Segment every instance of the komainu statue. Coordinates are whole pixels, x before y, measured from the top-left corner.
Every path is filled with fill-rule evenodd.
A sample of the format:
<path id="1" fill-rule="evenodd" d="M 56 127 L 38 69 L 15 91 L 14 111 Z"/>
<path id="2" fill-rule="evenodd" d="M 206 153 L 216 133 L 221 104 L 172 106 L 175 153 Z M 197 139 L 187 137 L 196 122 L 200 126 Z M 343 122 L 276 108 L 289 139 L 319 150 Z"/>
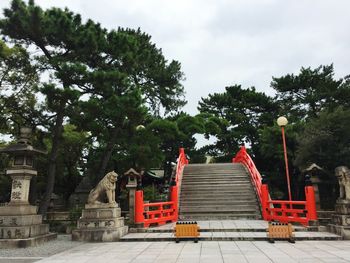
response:
<path id="1" fill-rule="evenodd" d="M 344 166 L 340 166 L 335 169 L 335 174 L 338 179 L 340 189 L 339 190 L 339 199 L 345 199 L 350 200 L 350 171 L 348 167 Z"/>
<path id="2" fill-rule="evenodd" d="M 113 171 L 106 174 L 103 179 L 99 182 L 97 186 L 91 190 L 89 194 L 87 203 L 90 204 L 98 204 L 105 203 L 106 195 L 108 204 L 116 204 L 115 197 L 115 193 L 117 178 L 118 174 Z"/>

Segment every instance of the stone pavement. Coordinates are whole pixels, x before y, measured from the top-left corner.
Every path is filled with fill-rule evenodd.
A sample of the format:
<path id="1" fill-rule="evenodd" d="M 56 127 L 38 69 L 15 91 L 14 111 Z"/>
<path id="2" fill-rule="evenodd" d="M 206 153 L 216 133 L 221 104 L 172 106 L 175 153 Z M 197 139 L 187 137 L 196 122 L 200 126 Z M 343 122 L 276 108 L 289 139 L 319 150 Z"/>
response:
<path id="1" fill-rule="evenodd" d="M 104 263 L 124 263 L 129 262 L 136 263 L 161 262 L 170 263 L 175 262 L 180 263 L 211 262 L 209 263 L 232 262 L 236 263 L 243 262 L 281 262 L 285 263 L 292 262 L 335 262 L 339 263 L 344 262 L 350 262 L 350 241 L 302 241 L 292 244 L 285 241 L 278 241 L 273 244 L 267 242 L 257 241 L 211 241 L 198 243 L 188 242 L 183 242 L 179 243 L 171 242 L 125 242 L 103 243 L 87 243 L 39 261 L 41 263 Z"/>

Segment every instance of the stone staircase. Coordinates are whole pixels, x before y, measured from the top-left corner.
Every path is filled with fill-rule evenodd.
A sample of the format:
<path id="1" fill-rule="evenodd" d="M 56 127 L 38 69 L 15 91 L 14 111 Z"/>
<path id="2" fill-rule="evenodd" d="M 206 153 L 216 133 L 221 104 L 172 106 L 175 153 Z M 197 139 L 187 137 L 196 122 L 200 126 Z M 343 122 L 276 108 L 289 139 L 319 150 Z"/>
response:
<path id="1" fill-rule="evenodd" d="M 179 220 L 216 220 L 239 219 L 261 219 L 261 214 L 257 198 L 248 174 L 243 165 L 231 163 L 223 163 L 221 164 L 192 164 L 186 165 L 184 169 L 180 196 L 179 215 Z"/>

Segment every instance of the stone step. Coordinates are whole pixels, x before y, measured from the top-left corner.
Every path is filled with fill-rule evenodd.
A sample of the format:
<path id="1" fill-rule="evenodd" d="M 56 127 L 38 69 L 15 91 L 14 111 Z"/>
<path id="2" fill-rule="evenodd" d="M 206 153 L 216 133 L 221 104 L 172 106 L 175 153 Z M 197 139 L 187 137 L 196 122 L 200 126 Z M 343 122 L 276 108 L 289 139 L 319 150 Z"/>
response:
<path id="1" fill-rule="evenodd" d="M 182 184 L 194 184 L 207 183 L 211 183 L 215 182 L 219 184 L 219 183 L 223 184 L 224 183 L 228 183 L 233 184 L 242 182 L 243 183 L 250 183 L 252 182 L 248 179 L 240 178 L 232 178 L 228 179 L 226 178 L 222 178 L 216 179 L 218 178 L 210 179 L 191 179 L 193 178 L 189 179 L 182 180 Z"/>
<path id="2" fill-rule="evenodd" d="M 231 185 L 242 184 L 249 185 L 251 184 L 250 181 L 246 180 L 245 181 L 241 180 L 216 180 L 198 181 L 195 180 L 191 181 L 183 181 L 182 184 L 184 186 L 209 186 L 214 184 L 217 186 L 222 186 Z"/>
<path id="3" fill-rule="evenodd" d="M 267 234 L 263 232 L 201 232 L 198 238 L 199 241 L 268 241 Z M 120 239 L 121 242 L 154 241 L 176 241 L 175 237 L 173 233 L 129 233 Z M 310 240 L 341 240 L 342 238 L 337 235 L 325 232 L 299 232 L 295 232 L 295 241 Z"/>
<path id="4" fill-rule="evenodd" d="M 210 214 L 210 216 L 220 213 L 232 214 L 233 215 L 243 213 L 256 213 L 260 211 L 254 206 L 250 207 L 251 206 L 236 206 L 232 207 L 224 206 L 204 206 L 202 207 L 194 207 L 196 208 L 190 207 L 181 207 L 179 210 L 180 213 L 189 213 L 191 214 L 206 213 Z"/>
<path id="5" fill-rule="evenodd" d="M 243 192 L 243 193 L 238 190 L 234 190 L 216 191 L 199 191 L 189 190 L 181 191 L 181 196 L 186 196 L 186 198 L 191 198 L 210 197 L 208 198 L 215 196 L 215 197 L 234 198 L 239 197 L 243 197 L 247 198 L 247 200 L 252 197 L 255 196 L 255 191 L 252 189 L 247 189 L 247 190 Z"/>
<path id="6" fill-rule="evenodd" d="M 229 200 L 223 200 L 222 198 L 214 199 L 207 199 L 201 198 L 203 199 L 180 199 L 180 204 L 201 204 L 205 203 L 210 204 L 229 204 L 233 203 L 237 205 L 242 204 L 259 204 L 256 200 L 250 199 L 252 200 L 247 201 L 243 198 L 244 199 L 238 199 L 240 198 Z"/>
<path id="7" fill-rule="evenodd" d="M 192 197 L 196 198 L 201 197 L 208 197 L 206 198 L 215 197 L 237 198 L 242 197 L 249 199 L 255 196 L 255 191 L 251 189 L 250 189 L 243 192 L 245 193 L 240 193 L 240 191 L 236 190 L 216 191 L 210 191 L 212 192 L 207 191 L 203 191 L 185 190 L 181 191 L 181 197 L 192 198 Z"/>
<path id="8" fill-rule="evenodd" d="M 218 164 L 189 164 L 185 166 L 185 169 L 206 169 L 204 168 L 211 169 L 226 169 L 231 167 L 240 168 L 238 167 L 243 167 L 242 164 L 230 163 L 222 163 Z"/>
<path id="9" fill-rule="evenodd" d="M 210 199 L 204 200 L 192 200 L 186 199 L 182 201 L 181 202 L 181 206 L 198 206 L 217 205 L 251 205 L 258 206 L 258 204 L 256 200 L 236 200 L 228 199 L 230 200 L 225 199 L 221 199 L 221 200 L 218 199 L 214 200 Z"/>
<path id="10" fill-rule="evenodd" d="M 255 199 L 253 200 L 257 201 L 255 198 L 255 192 L 253 191 L 248 192 L 250 193 L 239 194 L 241 193 L 234 192 L 227 194 L 228 193 L 216 192 L 207 192 L 201 193 L 203 192 L 198 192 L 190 194 L 181 193 L 180 201 L 189 200 L 206 200 L 210 199 L 214 200 L 214 199 L 219 201 L 224 200 L 230 199 L 233 200 L 242 200 L 247 199 L 245 200 L 250 200 Z M 184 197 L 185 199 L 181 198 Z"/>
<path id="11" fill-rule="evenodd" d="M 221 186 L 212 184 L 214 185 L 200 185 L 188 186 L 186 185 L 182 187 L 181 191 L 185 191 L 183 192 L 190 191 L 201 191 L 199 190 L 208 191 L 206 190 L 215 191 L 233 192 L 237 191 L 241 192 L 247 190 L 253 190 L 252 186 L 248 184 L 244 185 L 240 184 L 241 185 L 225 185 Z"/>
<path id="12" fill-rule="evenodd" d="M 186 174 L 183 176 L 183 180 L 192 179 L 215 179 L 213 178 L 222 179 L 232 179 L 239 178 L 250 179 L 250 177 L 246 174 L 242 172 L 243 173 L 237 173 L 239 172 L 233 173 L 235 172 L 231 173 L 216 174 L 210 173 L 206 172 L 208 173 L 198 174 Z"/>
<path id="13" fill-rule="evenodd" d="M 229 168 L 231 169 L 219 170 L 214 169 L 216 170 L 201 169 L 203 170 L 198 169 L 188 170 L 189 169 L 184 169 L 184 174 L 187 175 L 226 175 L 231 175 L 240 174 L 242 175 L 246 173 L 246 171 L 243 167 L 243 169 L 239 169 Z"/>
<path id="14" fill-rule="evenodd" d="M 239 227 L 230 228 L 216 227 L 204 227 L 200 226 L 200 230 L 199 231 L 200 233 L 207 232 L 223 232 L 227 233 L 232 232 L 262 232 L 266 233 L 267 229 L 263 227 L 243 227 L 245 226 Z M 129 233 L 173 233 L 173 228 L 175 227 L 169 228 L 154 227 L 150 227 L 148 228 L 131 228 L 129 229 Z M 306 231 L 310 232 L 307 228 L 300 226 L 294 226 L 294 232 L 306 232 Z M 187 221 L 190 222 L 192 221 Z M 211 221 L 206 221 L 209 222 Z M 313 231 L 316 232 L 318 231 Z"/>
<path id="15" fill-rule="evenodd" d="M 213 177 L 227 176 L 242 176 L 249 177 L 249 176 L 245 170 L 235 170 L 217 171 L 210 171 L 205 170 L 201 171 L 184 171 L 184 176 L 189 177 L 197 177 L 195 176 L 201 177 L 201 176 L 205 177 L 205 176 L 209 177 Z"/>

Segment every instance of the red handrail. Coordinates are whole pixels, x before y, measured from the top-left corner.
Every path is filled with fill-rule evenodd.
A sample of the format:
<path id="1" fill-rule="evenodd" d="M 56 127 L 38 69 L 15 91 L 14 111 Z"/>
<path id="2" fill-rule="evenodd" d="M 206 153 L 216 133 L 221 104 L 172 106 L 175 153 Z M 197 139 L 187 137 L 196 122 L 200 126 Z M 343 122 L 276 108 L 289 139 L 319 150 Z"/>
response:
<path id="1" fill-rule="evenodd" d="M 156 224 L 160 225 L 164 224 L 168 222 L 176 222 L 178 218 L 178 212 L 179 192 L 181 184 L 183 171 L 184 167 L 188 162 L 183 148 L 180 148 L 179 152 L 179 156 L 177 160 L 176 172 L 174 180 L 175 183 L 170 187 L 170 201 L 165 202 L 149 203 L 144 203 L 143 196 L 143 191 L 141 190 L 136 191 L 135 198 L 135 224 L 143 224 L 144 227 L 148 227 L 152 224 Z"/>
<path id="2" fill-rule="evenodd" d="M 245 146 L 242 146 L 239 151 L 236 155 L 232 160 L 232 162 L 237 163 L 241 163 L 245 165 L 245 166 L 248 170 L 251 176 L 252 181 L 254 185 L 257 195 L 261 203 L 262 201 L 262 194 L 261 190 L 262 182 L 261 184 L 262 178 L 253 161 L 247 152 Z"/>
<path id="3" fill-rule="evenodd" d="M 240 150 L 232 160 L 232 162 L 237 163 L 242 163 L 247 169 L 250 175 L 255 189 L 261 205 L 263 219 L 269 221 L 273 220 L 283 222 L 283 223 L 296 222 L 300 223 L 304 225 L 308 225 L 310 221 L 314 221 L 317 220 L 316 206 L 315 203 L 314 190 L 312 186 L 306 186 L 305 191 L 306 201 L 299 201 L 271 200 L 268 189 L 268 185 L 262 182 L 262 178 L 253 161 L 247 152 L 245 147 L 243 145 Z"/>

